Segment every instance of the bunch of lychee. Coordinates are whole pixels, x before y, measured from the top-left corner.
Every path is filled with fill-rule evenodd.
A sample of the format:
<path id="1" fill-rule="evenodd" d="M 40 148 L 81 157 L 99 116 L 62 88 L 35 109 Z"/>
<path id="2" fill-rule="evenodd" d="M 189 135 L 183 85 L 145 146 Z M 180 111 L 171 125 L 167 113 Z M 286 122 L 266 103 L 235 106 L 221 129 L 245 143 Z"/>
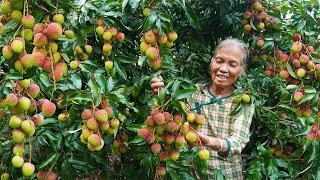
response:
<path id="1" fill-rule="evenodd" d="M 80 63 L 79 59 L 83 61 L 84 61 L 88 60 L 90 55 L 92 54 L 93 48 L 91 45 L 87 44 L 82 47 L 78 45 L 75 46 L 74 51 L 74 56 L 75 56 L 74 60 L 71 61 L 70 64 L 69 63 L 71 69 L 74 70 L 78 68 Z"/>
<path id="2" fill-rule="evenodd" d="M 310 104 L 306 103 L 299 104 L 302 98 L 304 97 L 305 93 L 303 89 L 304 88 L 298 88 L 294 93 L 292 97 L 293 101 L 292 105 L 295 109 L 296 107 L 296 114 L 300 117 L 302 116 L 307 117 L 311 117 L 312 115 L 312 108 Z"/>
<path id="3" fill-rule="evenodd" d="M 156 70 L 160 68 L 161 66 L 160 47 L 165 47 L 169 48 L 173 46 L 173 42 L 176 41 L 176 40 L 178 36 L 176 32 L 171 32 L 167 34 L 158 34 L 158 33 L 157 29 L 153 29 L 144 33 L 143 37 L 139 40 L 141 41 L 140 46 L 140 52 L 148 58 L 150 67 Z"/>
<path id="4" fill-rule="evenodd" d="M 12 20 L 18 23 L 21 23 L 23 16 L 22 9 L 23 11 L 24 5 L 24 1 L 14 1 L 4 0 L 6 1 L 2 1 L 2 3 L 0 5 L 1 12 L 3 16 L 2 20 L 8 20 L 6 21 Z"/>
<path id="5" fill-rule="evenodd" d="M 253 28 L 250 24 L 250 19 L 254 20 L 253 21 L 253 24 L 259 32 L 260 31 L 264 31 L 267 25 L 268 26 L 270 24 L 276 24 L 277 22 L 274 18 L 270 17 L 267 13 L 264 6 L 263 6 L 259 0 L 255 1 L 253 1 L 250 3 L 251 7 L 250 10 L 246 10 L 243 14 L 243 18 L 242 23 L 244 30 L 244 32 L 250 34 L 248 33 L 254 34 L 253 29 Z"/>
<path id="6" fill-rule="evenodd" d="M 118 31 L 115 27 L 111 27 L 107 28 L 104 21 L 100 19 L 98 19 L 97 22 L 96 32 L 98 35 L 102 36 L 104 43 L 102 51 L 104 56 L 110 56 L 112 52 L 112 43 L 115 39 L 116 40 L 120 42 L 124 41 L 125 37 L 125 34 L 121 32 Z"/>
<path id="7" fill-rule="evenodd" d="M 301 41 L 301 36 L 298 32 L 293 35 L 293 42 L 291 47 L 291 51 L 289 55 L 288 54 L 281 51 L 280 50 L 276 52 L 276 58 L 283 64 L 289 62 L 293 68 L 294 72 L 295 70 L 296 77 L 291 77 L 289 73 L 283 65 L 283 67 L 279 74 L 282 78 L 292 83 L 294 79 L 298 80 L 303 78 L 307 75 L 311 78 L 319 77 L 320 75 L 320 64 L 315 64 L 315 63 L 312 59 L 311 55 L 314 51 L 314 50 L 313 46 L 309 45 L 304 45 Z"/>
<path id="8" fill-rule="evenodd" d="M 233 102 L 237 104 L 243 103 L 246 104 L 250 103 L 251 99 L 249 95 L 246 93 L 242 93 L 244 94 L 234 96 L 233 98 Z"/>
<path id="9" fill-rule="evenodd" d="M 109 135 L 113 135 L 116 131 L 120 124 L 119 120 L 115 118 L 113 118 L 113 115 L 112 108 L 108 106 L 103 106 L 100 108 L 84 109 L 81 115 L 82 120 L 83 118 L 82 132 L 80 136 L 80 138 L 81 142 L 85 143 L 90 151 L 99 151 L 103 148 L 104 144 L 104 141 L 102 137 L 103 134 L 106 133 Z"/>
<path id="10" fill-rule="evenodd" d="M 181 114 L 174 114 L 154 108 L 151 112 L 150 116 L 147 117 L 146 122 L 147 127 L 143 128 L 138 131 L 138 136 L 142 138 L 150 144 L 151 144 L 150 149 L 155 154 L 159 154 L 160 161 L 165 161 L 169 159 L 173 160 L 177 160 L 180 156 L 179 149 L 183 148 L 188 144 L 194 145 L 200 141 L 198 136 L 195 131 L 198 127 L 198 125 L 203 125 L 205 122 L 205 118 L 201 115 L 195 114 L 191 112 L 187 114 L 186 121 L 184 122 Z M 202 158 L 202 156 L 199 157 Z"/>
<path id="11" fill-rule="evenodd" d="M 286 145 L 283 151 L 281 147 L 280 146 L 280 145 L 277 144 L 272 147 L 268 147 L 267 149 L 269 153 L 270 154 L 274 155 L 279 158 L 286 158 L 284 157 L 289 156 L 291 155 L 293 151 L 293 147 L 290 145 Z"/>
<path id="12" fill-rule="evenodd" d="M 128 149 L 128 144 L 129 136 L 125 133 L 120 133 L 120 134 L 118 133 L 116 138 L 113 140 L 112 144 L 112 148 L 115 153 L 126 153 Z"/>

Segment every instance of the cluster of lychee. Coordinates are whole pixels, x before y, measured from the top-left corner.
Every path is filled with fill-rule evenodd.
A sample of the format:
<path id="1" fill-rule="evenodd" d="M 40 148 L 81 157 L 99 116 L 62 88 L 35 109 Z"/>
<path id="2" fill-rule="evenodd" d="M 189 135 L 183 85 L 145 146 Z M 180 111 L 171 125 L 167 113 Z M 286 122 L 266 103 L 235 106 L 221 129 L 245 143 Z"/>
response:
<path id="1" fill-rule="evenodd" d="M 75 45 L 74 52 L 74 56 L 75 56 L 74 60 L 71 61 L 69 65 L 70 65 L 70 68 L 74 70 L 78 68 L 79 66 L 79 59 L 83 61 L 85 61 L 89 59 L 89 57 L 91 54 L 93 50 L 93 47 L 91 45 L 87 44 L 82 47 L 78 45 L 76 47 Z"/>
<path id="2" fill-rule="evenodd" d="M 250 19 L 252 18 L 254 26 L 255 26 L 258 31 L 264 31 L 266 27 L 267 26 L 271 24 L 276 24 L 277 22 L 274 18 L 270 17 L 265 10 L 265 8 L 261 3 L 259 0 L 254 0 L 249 2 L 251 6 L 251 8 L 243 13 L 243 18 L 242 23 L 244 27 L 244 32 L 254 34 L 254 32 L 252 27 L 250 24 Z"/>
<path id="3" fill-rule="evenodd" d="M 14 21 L 20 24 L 23 17 L 23 15 L 22 11 L 24 7 L 24 1 L 22 0 L 17 0 L 13 1 L 5 0 L 0 4 L 1 14 L 1 21 L 7 21 L 13 20 Z M 1 26 L 0 33 L 0 34 L 4 34 L 5 32 L 4 28 L 3 30 L 3 26 L 2 22 L 0 22 L 0 28 Z"/>
<path id="4" fill-rule="evenodd" d="M 15 68 L 22 74 L 26 73 L 26 70 L 35 67 L 40 67 L 46 71 L 49 72 L 51 77 L 57 81 L 59 81 L 67 72 L 67 64 L 63 60 L 59 51 L 58 53 L 58 45 L 54 41 L 62 36 L 62 25 L 64 22 L 64 18 L 62 14 L 57 14 L 53 16 L 53 22 L 39 23 L 35 24 L 35 20 L 33 16 L 29 14 L 30 15 L 23 16 L 21 22 L 24 28 L 20 33 L 21 37 L 16 37 L 7 45 L 3 47 L 2 51 L 4 58 L 10 62 L 14 63 Z M 33 40 L 34 47 L 32 53 L 30 54 L 25 51 L 26 42 Z"/>
<path id="5" fill-rule="evenodd" d="M 138 131 L 138 136 L 142 138 L 150 144 L 151 144 L 150 148 L 152 153 L 159 154 L 159 159 L 162 161 L 166 161 L 169 159 L 173 160 L 177 160 L 180 156 L 179 149 L 183 148 L 188 144 L 194 145 L 200 141 L 198 136 L 195 131 L 198 127 L 198 125 L 202 125 L 206 122 L 204 116 L 196 114 L 189 112 L 186 117 L 187 121 L 183 122 L 183 118 L 181 114 L 172 114 L 169 112 L 161 110 L 157 108 L 153 108 L 150 114 L 146 120 L 146 126 L 148 127 L 143 128 Z M 209 156 L 208 152 L 203 149 L 199 153 L 199 158 L 206 160 L 208 157 L 201 155 L 204 153 L 202 151 L 206 151 L 205 155 Z"/>
<path id="6" fill-rule="evenodd" d="M 303 88 L 299 88 L 293 95 L 293 103 L 292 105 L 295 109 L 296 107 L 296 112 L 297 116 L 302 117 L 302 116 L 307 117 L 311 117 L 312 115 L 312 107 L 309 103 L 305 103 L 299 104 L 304 95 L 304 91 Z"/>
<path id="7" fill-rule="evenodd" d="M 158 30 L 157 29 L 153 29 L 144 33 L 143 37 L 139 40 L 141 41 L 140 46 L 140 52 L 148 58 L 150 67 L 156 70 L 160 68 L 161 66 L 160 49 L 161 47 L 165 47 L 169 48 L 173 46 L 173 42 L 178 38 L 178 36 L 176 32 L 171 32 L 167 34 L 158 34 Z"/>
<path id="8" fill-rule="evenodd" d="M 104 141 L 102 137 L 103 134 L 106 133 L 109 135 L 113 135 L 116 131 L 120 124 L 119 120 L 115 118 L 113 118 L 113 114 L 112 109 L 107 103 L 101 105 L 101 108 L 84 109 L 81 115 L 82 120 L 83 118 L 82 132 L 80 136 L 80 140 L 85 144 L 87 144 L 88 149 L 91 151 L 99 151 L 103 148 L 104 144 Z"/>
<path id="9" fill-rule="evenodd" d="M 51 171 L 39 171 L 37 174 L 37 179 L 40 180 L 56 180 L 58 179 L 58 175 L 55 173 Z"/>
<path id="10" fill-rule="evenodd" d="M 23 156 L 24 158 L 24 142 L 26 137 L 30 137 L 34 135 L 36 129 L 36 125 L 40 125 L 43 120 L 43 116 L 40 114 L 34 114 L 30 119 L 27 113 L 34 113 L 37 109 L 37 105 L 39 105 L 35 99 L 40 93 L 40 89 L 38 85 L 34 83 L 31 83 L 30 79 L 18 80 L 14 85 L 14 92 L 7 95 L 7 96 L 4 102 L 6 107 L 10 109 L 11 115 L 8 123 L 9 127 L 13 129 L 12 134 L 12 140 L 14 145 L 13 152 L 14 157 L 12 159 L 12 163 L 13 167 L 18 168 L 22 168 L 22 172 L 24 176 L 31 176 L 35 169 L 34 165 L 30 162 L 25 162 Z M 42 112 L 47 115 L 48 112 L 47 102 L 42 105 Z"/>
<path id="11" fill-rule="evenodd" d="M 243 103 L 247 104 L 250 103 L 251 98 L 250 97 L 248 94 L 244 93 L 241 95 L 237 95 L 233 97 L 233 102 L 237 104 Z"/>
<path id="12" fill-rule="evenodd" d="M 286 145 L 283 150 L 280 145 L 277 144 L 272 147 L 268 147 L 267 149 L 269 153 L 270 154 L 274 155 L 279 158 L 286 158 L 284 157 L 289 156 L 291 155 L 293 151 L 293 147 L 289 145 Z"/>
<path id="13" fill-rule="evenodd" d="M 112 148 L 115 153 L 126 153 L 128 149 L 129 146 L 128 145 L 129 136 L 126 133 L 122 132 L 124 133 L 118 133 L 116 138 L 114 139 L 112 144 Z"/>

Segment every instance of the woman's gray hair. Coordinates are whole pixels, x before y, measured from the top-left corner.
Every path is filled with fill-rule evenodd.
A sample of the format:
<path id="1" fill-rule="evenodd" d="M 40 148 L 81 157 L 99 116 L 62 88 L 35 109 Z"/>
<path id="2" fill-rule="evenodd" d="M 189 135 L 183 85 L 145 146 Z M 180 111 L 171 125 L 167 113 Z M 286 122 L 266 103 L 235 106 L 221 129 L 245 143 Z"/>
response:
<path id="1" fill-rule="evenodd" d="M 238 47 L 243 53 L 244 54 L 243 58 L 241 62 L 242 62 L 242 66 L 244 67 L 244 71 L 246 69 L 247 65 L 248 58 L 249 54 L 248 49 L 244 42 L 238 39 L 234 38 L 228 38 L 220 42 L 216 48 L 215 49 L 214 53 L 214 57 L 216 56 L 216 52 L 223 47 L 227 45 L 234 45 Z"/>

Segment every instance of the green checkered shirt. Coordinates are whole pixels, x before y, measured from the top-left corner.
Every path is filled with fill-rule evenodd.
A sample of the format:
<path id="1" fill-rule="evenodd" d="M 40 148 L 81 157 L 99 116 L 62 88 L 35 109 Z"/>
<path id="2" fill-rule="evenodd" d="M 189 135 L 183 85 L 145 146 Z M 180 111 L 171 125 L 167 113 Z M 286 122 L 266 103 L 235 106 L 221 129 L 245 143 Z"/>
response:
<path id="1" fill-rule="evenodd" d="M 230 147 L 229 155 L 225 157 L 219 155 L 215 150 L 208 148 L 207 149 L 210 153 L 210 157 L 208 161 L 208 171 L 209 179 L 215 179 L 217 173 L 221 173 L 227 179 L 244 179 L 242 168 L 242 160 L 240 154 L 243 149 L 249 140 L 250 134 L 249 130 L 254 112 L 254 103 L 242 106 L 239 112 L 235 115 L 231 117 L 230 113 L 236 104 L 234 104 L 231 96 L 218 99 L 209 91 L 209 86 L 201 85 L 197 85 L 198 90 L 189 98 L 189 106 L 199 114 L 205 115 L 206 120 L 206 124 L 199 127 L 198 131 L 208 136 L 225 139 L 229 141 Z"/>

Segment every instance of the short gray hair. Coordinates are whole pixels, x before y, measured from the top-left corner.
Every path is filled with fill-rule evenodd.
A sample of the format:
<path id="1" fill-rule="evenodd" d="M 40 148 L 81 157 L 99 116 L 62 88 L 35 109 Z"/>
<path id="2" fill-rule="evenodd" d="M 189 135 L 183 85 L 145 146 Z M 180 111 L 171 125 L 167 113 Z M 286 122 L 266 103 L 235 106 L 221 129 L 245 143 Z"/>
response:
<path id="1" fill-rule="evenodd" d="M 228 38 L 220 42 L 216 48 L 215 49 L 214 53 L 214 57 L 216 56 L 216 52 L 223 47 L 227 45 L 234 45 L 238 47 L 243 53 L 244 55 L 242 60 L 241 62 L 243 67 L 244 65 L 244 70 L 246 69 L 247 65 L 248 58 L 249 54 L 248 49 L 244 42 L 238 39 L 234 38 Z"/>

